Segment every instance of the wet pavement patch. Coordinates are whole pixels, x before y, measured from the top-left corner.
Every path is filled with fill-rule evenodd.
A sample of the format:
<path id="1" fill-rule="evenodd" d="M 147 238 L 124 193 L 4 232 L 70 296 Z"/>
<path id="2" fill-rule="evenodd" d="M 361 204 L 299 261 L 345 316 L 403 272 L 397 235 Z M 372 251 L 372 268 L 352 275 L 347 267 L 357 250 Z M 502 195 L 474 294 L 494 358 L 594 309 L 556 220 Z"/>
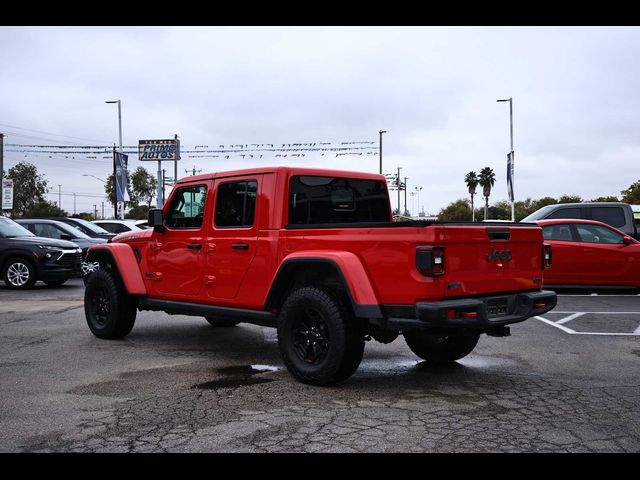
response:
<path id="1" fill-rule="evenodd" d="M 222 388 L 236 388 L 244 386 L 266 383 L 274 381 L 274 379 L 258 377 L 253 376 L 260 373 L 279 371 L 279 368 L 266 365 L 240 365 L 238 366 L 233 366 L 220 368 L 215 370 L 216 373 L 227 376 L 226 377 L 215 380 L 194 385 L 192 388 L 212 390 Z"/>

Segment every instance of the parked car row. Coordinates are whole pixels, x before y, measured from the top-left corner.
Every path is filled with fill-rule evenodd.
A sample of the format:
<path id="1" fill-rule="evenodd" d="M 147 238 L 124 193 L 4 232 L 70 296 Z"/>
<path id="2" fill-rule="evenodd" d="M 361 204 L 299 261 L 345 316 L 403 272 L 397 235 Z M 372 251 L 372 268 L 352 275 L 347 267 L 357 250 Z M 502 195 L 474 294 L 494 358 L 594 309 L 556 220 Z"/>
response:
<path id="1" fill-rule="evenodd" d="M 13 220 L 0 215 L 0 268 L 1 278 L 9 289 L 31 289 L 39 279 L 49 285 L 60 285 L 74 277 L 85 277 L 97 269 L 98 263 L 85 261 L 88 249 L 94 245 L 107 243 L 119 233 L 147 228 L 147 220 L 138 221 L 122 220 L 104 220 L 91 222 L 78 218 L 57 217 L 20 219 Z"/>

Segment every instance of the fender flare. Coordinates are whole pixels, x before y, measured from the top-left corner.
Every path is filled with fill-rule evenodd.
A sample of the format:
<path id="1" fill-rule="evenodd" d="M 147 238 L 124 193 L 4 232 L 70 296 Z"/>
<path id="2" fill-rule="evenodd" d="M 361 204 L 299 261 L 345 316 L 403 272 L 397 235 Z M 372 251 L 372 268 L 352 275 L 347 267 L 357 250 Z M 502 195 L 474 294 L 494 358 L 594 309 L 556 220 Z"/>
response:
<path id="1" fill-rule="evenodd" d="M 95 245 L 89 248 L 86 259 L 89 261 L 106 261 L 112 265 L 120 277 L 128 294 L 133 295 L 146 295 L 147 293 L 143 278 L 139 268 L 139 264 L 133 250 L 129 245 L 122 243 L 110 243 L 106 244 Z"/>
<path id="2" fill-rule="evenodd" d="M 354 253 L 342 251 L 306 251 L 292 253 L 283 260 L 272 280 L 270 289 L 265 302 L 265 310 L 269 310 L 273 305 L 276 299 L 281 292 L 281 285 L 285 282 L 285 278 L 292 268 L 304 264 L 315 264 L 319 263 L 331 266 L 342 280 L 356 316 L 360 318 L 384 318 L 381 308 L 369 277 L 360 260 Z"/>

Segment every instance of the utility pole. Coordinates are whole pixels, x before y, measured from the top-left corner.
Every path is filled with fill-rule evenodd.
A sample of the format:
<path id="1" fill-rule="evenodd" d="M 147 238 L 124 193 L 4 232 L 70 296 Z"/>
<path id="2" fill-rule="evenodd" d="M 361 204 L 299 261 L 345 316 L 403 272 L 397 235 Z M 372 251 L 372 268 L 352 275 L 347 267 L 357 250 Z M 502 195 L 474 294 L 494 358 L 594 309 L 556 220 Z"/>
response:
<path id="1" fill-rule="evenodd" d="M 1 182 L 3 178 L 3 160 L 4 140 L 4 134 L 0 133 L 0 188 L 1 186 Z"/>
<path id="2" fill-rule="evenodd" d="M 196 170 L 199 174 L 202 170 L 203 169 L 196 169 L 195 165 L 194 164 L 191 175 L 196 175 Z M 190 173 L 190 171 L 185 169 L 185 173 Z"/>
<path id="3" fill-rule="evenodd" d="M 411 196 L 412 200 L 412 207 L 411 211 L 412 215 L 416 215 L 414 214 L 415 210 L 414 203 L 414 198 L 416 194 L 417 196 L 417 192 L 410 192 L 409 195 Z"/>
<path id="4" fill-rule="evenodd" d="M 58 187 L 59 185 L 59 197 L 58 208 L 62 209 L 61 208 L 61 186 L 59 183 Z"/>
<path id="5" fill-rule="evenodd" d="M 101 204 L 102 209 L 101 207 L 102 212 L 101 219 L 103 219 L 103 221 L 105 217 L 104 216 L 104 201 L 102 201 Z"/>
<path id="6" fill-rule="evenodd" d="M 421 191 L 423 187 L 416 187 L 418 186 L 414 187 L 416 191 L 418 198 L 417 196 L 418 205 L 418 209 L 420 213 L 420 191 Z"/>
<path id="7" fill-rule="evenodd" d="M 96 204 L 92 205 L 94 206 L 94 219 L 98 220 L 97 211 L 97 206 Z"/>
<path id="8" fill-rule="evenodd" d="M 162 202 L 164 206 L 165 198 L 165 169 L 163 169 L 162 172 Z"/>
<path id="9" fill-rule="evenodd" d="M 180 154 L 180 142 L 178 139 L 178 135 L 174 133 L 174 138 L 176 141 L 176 151 L 174 163 L 174 187 L 176 183 L 177 182 L 178 166 L 178 162 Z M 164 185 L 163 183 L 163 187 L 164 189 Z"/>
<path id="10" fill-rule="evenodd" d="M 400 171 L 402 168 L 403 167 L 398 167 L 397 170 L 397 177 L 398 197 L 398 214 L 400 214 L 400 194 L 401 188 L 400 175 Z"/>
<path id="11" fill-rule="evenodd" d="M 404 193 L 405 191 L 404 198 L 404 210 L 403 214 L 406 214 L 407 210 L 407 181 L 408 177 L 404 177 Z"/>
<path id="12" fill-rule="evenodd" d="M 76 192 L 73 193 L 74 201 L 74 215 L 76 215 Z"/>
<path id="13" fill-rule="evenodd" d="M 383 130 L 380 130 L 379 133 L 379 173 L 382 174 L 382 134 L 387 132 Z"/>

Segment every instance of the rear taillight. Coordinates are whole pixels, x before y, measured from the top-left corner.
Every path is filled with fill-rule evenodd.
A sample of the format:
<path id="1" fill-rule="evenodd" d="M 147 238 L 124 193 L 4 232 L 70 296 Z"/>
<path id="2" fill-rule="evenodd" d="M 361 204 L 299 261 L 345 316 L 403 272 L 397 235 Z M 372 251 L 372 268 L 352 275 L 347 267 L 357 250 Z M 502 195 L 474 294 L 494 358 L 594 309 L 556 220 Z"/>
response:
<path id="1" fill-rule="evenodd" d="M 551 268 L 552 260 L 552 249 L 550 244 L 549 244 L 544 243 L 542 247 L 542 267 L 543 269 L 547 269 Z"/>
<path id="2" fill-rule="evenodd" d="M 444 273 L 444 247 L 422 246 L 416 246 L 416 269 L 423 275 L 429 277 L 443 275 Z"/>

